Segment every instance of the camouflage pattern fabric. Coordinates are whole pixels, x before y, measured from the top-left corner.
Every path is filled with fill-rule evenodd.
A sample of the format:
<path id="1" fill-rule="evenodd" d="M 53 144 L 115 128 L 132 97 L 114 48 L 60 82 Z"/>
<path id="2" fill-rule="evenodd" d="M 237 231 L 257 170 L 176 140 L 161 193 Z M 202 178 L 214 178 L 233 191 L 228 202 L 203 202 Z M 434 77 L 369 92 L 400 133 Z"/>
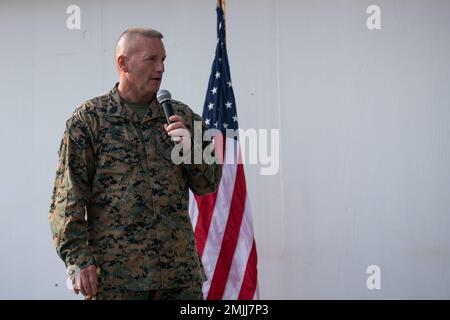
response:
<path id="1" fill-rule="evenodd" d="M 57 252 L 69 270 L 86 267 L 91 264 L 100 268 L 99 287 L 103 290 L 128 290 L 141 291 L 177 288 L 207 280 L 196 248 L 194 235 L 188 212 L 188 188 L 196 194 L 202 195 L 216 191 L 221 177 L 221 167 L 217 164 L 187 164 L 175 165 L 171 160 L 171 151 L 174 145 L 164 129 L 165 118 L 160 105 L 154 98 L 142 122 L 118 95 L 117 84 L 109 93 L 87 101 L 78 108 L 67 122 L 59 150 L 59 160 L 49 215 L 51 230 Z M 183 117 L 186 127 L 192 132 L 194 120 L 201 121 L 201 117 L 181 102 L 173 101 L 174 113 Z"/>
<path id="2" fill-rule="evenodd" d="M 96 296 L 85 299 L 88 300 L 203 300 L 202 283 L 196 283 L 188 287 L 182 288 L 141 291 L 119 290 L 107 290 L 99 291 Z"/>

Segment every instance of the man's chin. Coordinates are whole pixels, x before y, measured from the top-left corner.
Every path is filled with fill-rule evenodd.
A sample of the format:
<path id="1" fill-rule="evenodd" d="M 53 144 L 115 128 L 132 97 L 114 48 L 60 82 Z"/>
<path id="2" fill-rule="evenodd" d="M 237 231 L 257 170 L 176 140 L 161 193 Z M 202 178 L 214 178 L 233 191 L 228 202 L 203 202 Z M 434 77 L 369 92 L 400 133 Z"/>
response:
<path id="1" fill-rule="evenodd" d="M 161 82 L 162 81 L 151 81 L 151 82 L 148 87 L 149 91 L 153 91 L 151 92 L 155 93 L 159 90 Z"/>
<path id="2" fill-rule="evenodd" d="M 149 85 L 147 86 L 141 90 L 143 96 L 151 96 L 155 95 L 158 91 L 160 86 L 158 85 Z"/>

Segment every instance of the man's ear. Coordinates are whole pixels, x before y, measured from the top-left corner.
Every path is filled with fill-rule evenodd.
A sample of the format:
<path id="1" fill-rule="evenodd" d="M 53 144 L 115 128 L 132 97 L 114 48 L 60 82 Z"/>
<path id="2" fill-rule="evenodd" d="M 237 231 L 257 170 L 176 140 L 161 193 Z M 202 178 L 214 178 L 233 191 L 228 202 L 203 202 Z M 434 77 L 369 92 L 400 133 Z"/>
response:
<path id="1" fill-rule="evenodd" d="M 123 55 L 119 55 L 117 58 L 117 64 L 119 68 L 122 72 L 128 72 L 128 64 L 127 57 Z"/>

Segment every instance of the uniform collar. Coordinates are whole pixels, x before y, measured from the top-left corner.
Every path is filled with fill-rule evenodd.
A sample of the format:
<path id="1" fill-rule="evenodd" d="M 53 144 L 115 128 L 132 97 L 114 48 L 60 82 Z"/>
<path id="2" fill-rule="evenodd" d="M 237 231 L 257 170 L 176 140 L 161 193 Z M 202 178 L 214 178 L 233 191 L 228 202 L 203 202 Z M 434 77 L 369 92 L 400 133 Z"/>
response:
<path id="1" fill-rule="evenodd" d="M 137 117 L 133 112 L 128 103 L 121 98 L 119 94 L 118 87 L 119 83 L 116 83 L 114 87 L 110 90 L 109 94 L 111 97 L 111 102 L 108 108 L 108 115 L 111 117 L 121 117 L 127 119 L 131 121 L 139 121 Z M 143 122 L 159 118 L 163 118 L 165 117 L 162 111 L 162 108 L 155 98 L 152 101 L 149 106 L 149 110 L 144 117 Z"/>

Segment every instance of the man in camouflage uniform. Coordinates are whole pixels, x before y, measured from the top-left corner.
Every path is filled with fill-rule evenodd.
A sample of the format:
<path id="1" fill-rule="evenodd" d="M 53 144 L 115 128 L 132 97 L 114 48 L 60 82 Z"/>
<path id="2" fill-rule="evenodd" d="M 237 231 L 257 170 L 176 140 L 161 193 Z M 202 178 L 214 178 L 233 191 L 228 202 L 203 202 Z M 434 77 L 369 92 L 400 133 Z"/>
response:
<path id="1" fill-rule="evenodd" d="M 110 92 L 83 103 L 68 120 L 59 150 L 59 159 L 49 218 L 53 238 L 58 254 L 65 263 L 69 273 L 74 276 L 75 290 L 90 298 L 103 299 L 202 299 L 201 286 L 206 279 L 196 247 L 193 231 L 188 212 L 188 188 L 200 196 L 217 190 L 221 175 L 221 169 L 219 164 L 176 164 L 170 159 L 174 142 L 183 143 L 183 149 L 194 151 L 186 132 L 193 134 L 193 121 L 201 121 L 200 117 L 184 104 L 173 100 L 174 116 L 170 117 L 171 124 L 167 127 L 161 106 L 155 99 L 164 71 L 165 52 L 161 34 L 155 30 L 134 28 L 123 32 L 116 45 L 116 66 L 119 76 L 119 82 Z"/>

